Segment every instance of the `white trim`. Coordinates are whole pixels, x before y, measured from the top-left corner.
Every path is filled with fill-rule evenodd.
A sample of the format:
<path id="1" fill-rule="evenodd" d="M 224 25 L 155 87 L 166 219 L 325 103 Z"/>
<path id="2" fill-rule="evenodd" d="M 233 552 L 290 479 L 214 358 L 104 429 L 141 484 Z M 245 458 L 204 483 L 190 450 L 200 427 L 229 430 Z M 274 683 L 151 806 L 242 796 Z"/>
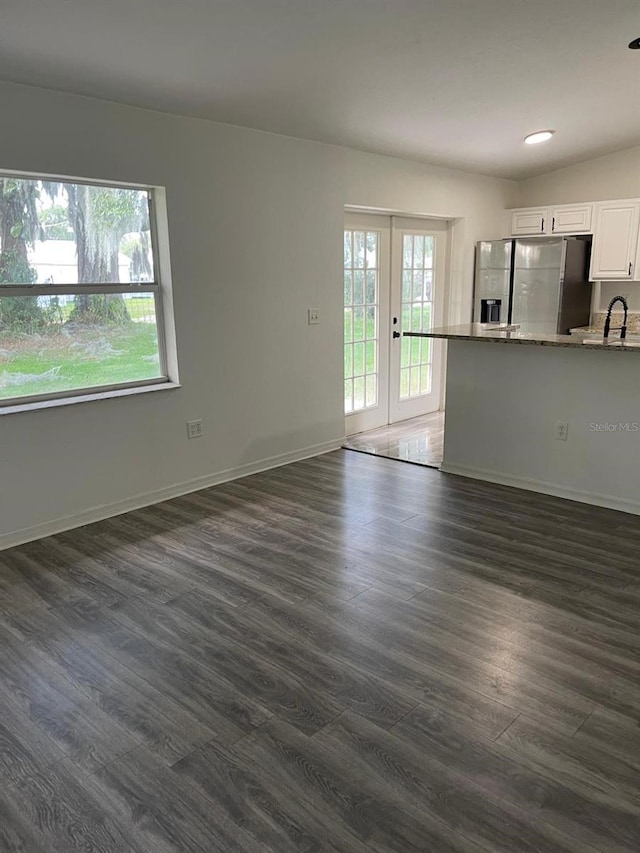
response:
<path id="1" fill-rule="evenodd" d="M 632 514 L 640 516 L 640 502 L 634 501 L 605 494 L 584 491 L 562 486 L 558 484 L 515 475 L 504 474 L 493 470 L 443 463 L 440 469 L 442 473 L 466 477 L 535 492 Z"/>
<path id="2" fill-rule="evenodd" d="M 97 506 L 69 516 L 65 516 L 0 536 L 0 551 L 28 542 L 119 515 L 206 488 L 326 453 L 340 448 L 344 441 L 344 437 L 312 446 L 295 451 L 271 457 L 237 467 L 210 474 L 110 504 Z"/>
<path id="3" fill-rule="evenodd" d="M 144 380 L 143 384 L 106 388 L 86 393 L 80 391 L 73 396 L 73 392 L 59 392 L 70 396 L 50 396 L 37 399 L 27 398 L 22 402 L 10 403 L 5 406 L 0 401 L 0 417 L 7 415 L 76 404 L 80 403 L 97 401 L 163 390 L 170 390 L 180 388 L 181 384 L 172 382 L 165 377 L 161 377 L 155 380 Z M 18 402 L 21 398 L 7 398 Z"/>
<path id="4" fill-rule="evenodd" d="M 23 297 L 69 295 L 105 294 L 128 295 L 132 293 L 143 293 L 156 294 L 159 289 L 159 284 L 155 281 L 139 283 L 91 283 L 61 284 L 57 285 L 49 284 L 28 284 L 12 282 L 0 283 L 0 297 Z"/>
<path id="5" fill-rule="evenodd" d="M 42 180 L 86 185 L 91 186 L 97 185 L 112 188 L 138 189 L 143 191 L 155 189 L 154 185 L 111 180 L 96 178 L 76 177 L 58 174 L 10 170 L 2 169 L 0 172 L 0 178 L 7 177 L 29 180 Z"/>
<path id="6" fill-rule="evenodd" d="M 373 216 L 400 217 L 417 220 L 431 220 L 449 222 L 458 218 L 452 214 L 418 213 L 401 209 L 385 208 L 348 204 L 344 206 L 345 213 L 362 214 Z"/>
<path id="7" fill-rule="evenodd" d="M 156 318 L 161 357 L 165 359 L 164 364 L 170 380 L 175 383 L 179 383 L 176 331 L 173 297 L 173 286 L 171 270 L 170 245 L 166 191 L 163 187 L 156 187 L 150 195 L 151 207 L 152 248 L 154 252 L 154 264 L 155 276 L 160 285 L 159 294 L 161 311 L 156 313 Z"/>

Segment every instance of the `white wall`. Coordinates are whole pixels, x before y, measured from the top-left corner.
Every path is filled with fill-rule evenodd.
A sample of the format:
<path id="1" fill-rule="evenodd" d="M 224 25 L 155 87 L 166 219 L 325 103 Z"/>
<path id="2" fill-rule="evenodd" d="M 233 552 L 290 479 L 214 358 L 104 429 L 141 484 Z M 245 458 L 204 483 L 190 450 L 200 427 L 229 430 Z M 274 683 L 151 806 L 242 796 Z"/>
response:
<path id="1" fill-rule="evenodd" d="M 640 197 L 640 146 L 609 155 L 593 159 L 520 182 L 518 206 L 530 206 Z"/>
<path id="2" fill-rule="evenodd" d="M 517 345 L 498 343 L 448 341 L 446 433 L 443 470 L 558 495 L 640 514 L 639 459 L 640 445 L 640 398 L 637 393 L 640 352 L 603 352 L 566 348 Z M 620 423 L 639 424 L 638 431 L 594 431 L 590 424 L 616 424 Z M 569 422 L 569 439 L 564 443 L 553 438 L 557 420 Z"/>
<path id="3" fill-rule="evenodd" d="M 614 296 L 621 295 L 626 298 L 630 312 L 640 313 L 640 283 L 635 281 L 607 281 L 600 283 L 600 293 L 596 310 L 603 312 L 607 310 L 608 305 Z M 613 310 L 616 315 L 625 313 L 618 302 Z"/>
<path id="4" fill-rule="evenodd" d="M 456 228 L 453 277 L 455 309 L 462 316 L 470 307 L 474 240 L 499 236 L 503 209 L 515 202 L 515 184 L 304 141 L 9 84 L 0 84 L 0 168 L 166 186 L 167 193 L 181 389 L 0 417 L 0 547 L 227 477 L 336 445 L 343 436 L 341 262 L 343 209 L 346 204 L 463 218 Z M 187 442 L 186 419 L 202 417 L 205 437 Z M 321 325 L 307 326 L 307 307 L 320 309 Z"/>

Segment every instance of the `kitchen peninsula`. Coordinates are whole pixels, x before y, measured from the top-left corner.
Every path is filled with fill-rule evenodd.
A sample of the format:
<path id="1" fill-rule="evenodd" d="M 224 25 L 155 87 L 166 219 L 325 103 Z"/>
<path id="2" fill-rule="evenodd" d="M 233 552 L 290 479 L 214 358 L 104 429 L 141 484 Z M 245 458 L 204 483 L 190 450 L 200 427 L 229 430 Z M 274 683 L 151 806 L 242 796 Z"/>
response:
<path id="1" fill-rule="evenodd" d="M 584 339 L 569 335 L 538 334 L 482 324 L 469 324 L 404 335 L 447 339 L 447 374 L 443 472 L 495 482 L 640 514 L 640 339 L 606 341 L 596 337 Z"/>

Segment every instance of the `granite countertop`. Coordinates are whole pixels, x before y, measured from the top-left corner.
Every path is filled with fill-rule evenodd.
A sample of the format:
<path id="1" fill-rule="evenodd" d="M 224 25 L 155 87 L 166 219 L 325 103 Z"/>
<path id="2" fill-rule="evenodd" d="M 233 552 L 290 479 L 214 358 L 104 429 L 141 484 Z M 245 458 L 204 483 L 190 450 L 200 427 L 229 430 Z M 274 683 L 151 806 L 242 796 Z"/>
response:
<path id="1" fill-rule="evenodd" d="M 569 329 L 571 334 L 576 335 L 602 337 L 604 327 L 606 318 L 606 312 L 596 312 L 593 316 L 591 324 L 587 326 Z M 627 337 L 640 335 L 640 314 L 636 312 L 629 312 L 627 322 Z M 624 315 L 622 311 L 614 311 L 612 315 L 612 325 L 610 337 L 619 337 L 619 328 L 622 324 Z"/>
<path id="2" fill-rule="evenodd" d="M 568 348 L 634 351 L 640 352 L 640 338 L 622 341 L 612 337 L 606 343 L 602 337 L 602 332 L 594 332 L 594 338 L 572 335 L 559 335 L 522 332 L 517 326 L 507 327 L 491 324 L 469 324 L 436 328 L 428 332 L 403 332 L 404 337 L 425 337 L 455 340 L 467 340 L 526 345 L 551 346 Z"/>
<path id="3" fill-rule="evenodd" d="M 592 326 L 578 327 L 570 329 L 570 334 L 574 336 L 591 337 L 603 337 L 603 326 L 590 325 Z M 640 329 L 627 327 L 627 338 L 636 339 L 640 338 Z M 620 338 L 620 329 L 618 323 L 610 329 L 610 338 Z"/>

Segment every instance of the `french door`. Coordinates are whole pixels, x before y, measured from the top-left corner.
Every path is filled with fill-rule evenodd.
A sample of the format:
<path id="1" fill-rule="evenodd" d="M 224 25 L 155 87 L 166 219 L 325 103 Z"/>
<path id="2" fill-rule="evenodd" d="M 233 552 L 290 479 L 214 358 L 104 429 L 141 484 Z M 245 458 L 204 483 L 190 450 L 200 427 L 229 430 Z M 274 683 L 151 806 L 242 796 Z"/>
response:
<path id="1" fill-rule="evenodd" d="M 441 342 L 424 338 L 404 338 L 403 331 L 425 331 L 443 322 L 445 259 L 447 222 L 412 220 L 379 216 L 348 214 L 345 219 L 344 246 L 344 366 L 346 434 L 352 434 L 438 410 L 441 402 Z"/>

